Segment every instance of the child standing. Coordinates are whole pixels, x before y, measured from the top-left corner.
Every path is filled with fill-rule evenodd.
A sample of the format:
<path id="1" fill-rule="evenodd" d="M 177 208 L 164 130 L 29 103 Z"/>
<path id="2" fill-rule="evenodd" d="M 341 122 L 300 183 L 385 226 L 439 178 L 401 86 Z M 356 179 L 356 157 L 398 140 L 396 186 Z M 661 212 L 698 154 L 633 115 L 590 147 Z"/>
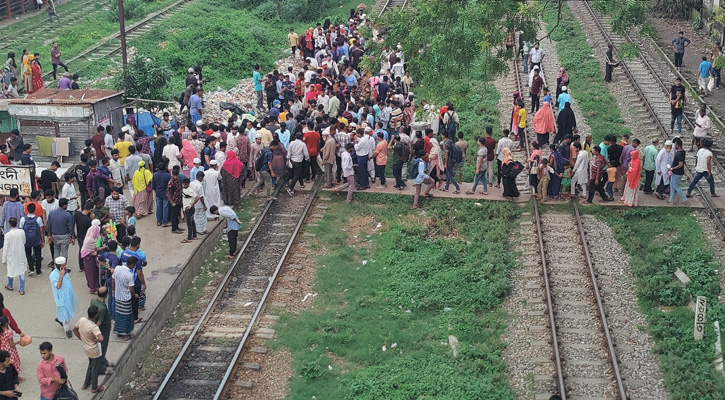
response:
<path id="1" fill-rule="evenodd" d="M 571 193 L 571 178 L 572 176 L 571 169 L 568 165 L 563 173 L 562 186 L 562 191 L 563 197 L 568 198 L 570 193 Z"/>
<path id="2" fill-rule="evenodd" d="M 550 174 L 554 174 L 556 172 L 548 164 L 548 158 L 543 158 L 540 162 L 537 170 L 538 184 L 536 192 L 536 198 L 540 201 L 545 201 L 547 190 L 548 185 L 550 180 Z"/>
<path id="3" fill-rule="evenodd" d="M 616 172 L 617 168 L 611 166 L 606 169 L 607 177 L 608 177 L 607 182 L 605 188 L 606 192 L 610 198 L 613 198 L 613 186 L 616 180 Z"/>

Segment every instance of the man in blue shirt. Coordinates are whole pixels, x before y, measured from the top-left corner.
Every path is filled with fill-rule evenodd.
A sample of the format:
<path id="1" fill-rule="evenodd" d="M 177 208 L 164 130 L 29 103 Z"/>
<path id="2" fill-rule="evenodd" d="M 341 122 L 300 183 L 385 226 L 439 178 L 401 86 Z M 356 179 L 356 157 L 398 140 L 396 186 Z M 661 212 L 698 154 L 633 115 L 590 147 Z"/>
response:
<path id="1" fill-rule="evenodd" d="M 197 121 L 201 120 L 202 116 L 203 102 L 202 104 L 203 89 L 199 88 L 197 92 L 190 97 L 189 102 L 189 108 L 192 121 L 193 124 L 196 124 Z"/>
<path id="2" fill-rule="evenodd" d="M 138 298 L 132 297 L 132 306 L 134 323 L 138 323 L 143 322 L 143 318 L 139 318 L 138 313 L 139 309 L 145 309 L 146 294 L 145 296 L 146 284 L 143 269 L 147 264 L 146 254 L 140 250 L 141 238 L 136 236 L 131 239 L 130 244 L 127 249 L 122 252 L 120 259 L 123 264 L 127 263 L 130 257 L 135 257 L 138 261 L 133 272 L 135 280 L 134 288 L 134 292 L 139 294 Z"/>
<path id="3" fill-rule="evenodd" d="M 262 86 L 263 80 L 260 71 L 261 67 L 258 63 L 254 67 L 253 77 L 254 85 L 254 89 L 257 96 L 257 112 L 263 110 L 263 84 Z"/>
<path id="4" fill-rule="evenodd" d="M 708 61 L 706 56 L 703 56 L 700 64 L 698 68 L 699 73 L 698 78 L 698 84 L 701 94 L 706 95 L 708 94 L 708 90 L 707 86 L 710 75 L 712 64 Z"/>
<path id="5" fill-rule="evenodd" d="M 229 246 L 229 253 L 226 257 L 229 259 L 233 259 L 237 249 L 237 242 L 238 232 L 241 228 L 241 221 L 239 220 L 237 215 L 231 207 L 226 206 L 218 207 L 214 205 L 209 210 L 211 214 L 219 215 L 225 218 L 227 225 L 227 235 Z"/>
<path id="6" fill-rule="evenodd" d="M 156 198 L 156 212 L 157 226 L 161 226 L 166 227 L 170 226 L 168 216 L 170 204 L 166 192 L 168 184 L 171 179 L 171 175 L 168 171 L 164 162 L 158 164 L 158 171 L 153 174 L 152 181 L 152 186 L 155 192 Z"/>
<path id="7" fill-rule="evenodd" d="M 680 31 L 677 37 L 672 40 L 671 44 L 675 53 L 674 58 L 674 64 L 677 70 L 679 71 L 682 65 L 682 62 L 686 47 L 692 43 L 688 38 L 684 37 L 684 32 Z"/>
<path id="8" fill-rule="evenodd" d="M 249 193 L 253 196 L 256 196 L 257 191 L 263 184 L 265 187 L 268 200 L 277 200 L 272 195 L 273 186 L 272 181 L 272 177 L 276 177 L 272 166 L 273 154 L 273 150 L 277 149 L 279 143 L 275 140 L 273 140 L 268 148 L 261 150 L 263 151 L 260 168 L 256 171 L 260 173 L 260 179 L 258 179 L 255 185 L 251 188 Z"/>
<path id="9" fill-rule="evenodd" d="M 562 86 L 562 92 L 557 99 L 559 105 L 558 109 L 560 113 L 561 112 L 567 102 L 571 104 L 571 97 L 568 93 L 568 87 L 566 86 Z"/>

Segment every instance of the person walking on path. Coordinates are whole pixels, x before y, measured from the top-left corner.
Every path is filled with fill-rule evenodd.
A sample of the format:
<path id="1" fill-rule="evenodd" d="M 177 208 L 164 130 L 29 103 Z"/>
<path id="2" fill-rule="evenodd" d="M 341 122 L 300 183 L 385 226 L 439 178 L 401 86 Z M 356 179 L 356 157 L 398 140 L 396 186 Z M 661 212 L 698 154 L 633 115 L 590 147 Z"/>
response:
<path id="1" fill-rule="evenodd" d="M 254 90 L 257 98 L 256 111 L 260 112 L 264 110 L 263 105 L 263 80 L 260 72 L 261 66 L 257 63 L 254 67 L 253 76 Z"/>
<path id="2" fill-rule="evenodd" d="M 62 53 L 58 47 L 58 42 L 54 42 L 50 51 L 51 60 L 53 69 L 53 80 L 57 80 L 57 70 L 59 65 L 64 68 L 66 73 L 70 72 L 68 68 L 60 59 Z"/>
<path id="3" fill-rule="evenodd" d="M 40 344 L 39 348 L 41 359 L 38 363 L 36 369 L 36 374 L 40 387 L 40 400 L 53 400 L 55 393 L 60 389 L 61 385 L 66 383 L 67 379 L 62 378 L 58 368 L 64 369 L 67 378 L 68 369 L 63 356 L 54 354 L 52 344 L 46 341 Z"/>
<path id="4" fill-rule="evenodd" d="M 101 374 L 108 375 L 111 371 L 106 370 L 109 367 L 113 367 L 114 363 L 109 363 L 106 357 L 109 341 L 112 325 L 112 316 L 106 304 L 106 300 L 108 296 L 108 287 L 102 286 L 98 289 L 97 296 L 98 297 L 91 299 L 90 306 L 96 306 L 99 312 L 93 320 L 100 329 L 103 339 L 101 343 L 101 364 L 100 368 Z"/>
<path id="5" fill-rule="evenodd" d="M 512 199 L 518 198 L 520 194 L 516 184 L 516 176 L 512 170 L 514 162 L 511 150 L 507 148 L 503 152 L 504 157 L 501 164 L 502 172 L 501 170 L 503 187 L 503 197 Z"/>
<path id="6" fill-rule="evenodd" d="M 680 195 L 685 205 L 689 205 L 687 198 L 680 186 L 680 183 L 684 173 L 686 158 L 686 154 L 683 148 L 683 144 L 681 138 L 676 138 L 673 140 L 675 147 L 675 152 L 672 165 L 669 171 L 672 172 L 670 189 L 669 204 L 674 204 L 675 197 L 675 193 Z"/>
<path id="7" fill-rule="evenodd" d="M 238 205 L 241 200 L 241 183 L 244 177 L 242 177 L 245 166 L 238 158 L 236 153 L 233 151 L 227 151 L 227 157 L 222 166 L 221 173 L 220 171 L 222 186 L 224 189 L 222 192 L 222 200 L 224 204 L 234 206 Z M 245 136 L 240 135 L 240 138 Z"/>
<path id="8" fill-rule="evenodd" d="M 626 182 L 621 200 L 626 205 L 632 207 L 637 205 L 637 200 L 641 175 L 642 164 L 639 151 L 635 149 L 630 154 L 630 159 L 628 163 L 626 174 Z"/>
<path id="9" fill-rule="evenodd" d="M 169 218 L 171 225 L 171 233 L 182 234 L 184 230 L 179 227 L 179 223 L 182 210 L 182 202 L 183 198 L 182 191 L 182 184 L 180 180 L 181 170 L 179 165 L 172 168 L 171 178 L 167 186 L 166 196 L 169 201 Z"/>
<path id="10" fill-rule="evenodd" d="M 153 175 L 146 167 L 146 163 L 143 161 L 137 161 L 138 168 L 134 173 L 132 177 L 133 191 L 134 191 L 133 204 L 135 209 L 135 213 L 137 218 L 150 214 L 153 208 L 153 200 L 152 185 Z"/>
<path id="11" fill-rule="evenodd" d="M 615 61 L 613 52 L 614 48 L 612 44 L 608 44 L 608 49 L 605 56 L 605 73 L 604 82 L 611 82 L 612 78 L 612 74 L 615 67 L 619 66 L 620 62 Z"/>
<path id="12" fill-rule="evenodd" d="M 23 296 L 25 293 L 25 274 L 28 269 L 28 263 L 25 251 L 26 236 L 25 232 L 17 227 L 18 221 L 16 217 L 12 217 L 7 221 L 10 229 L 5 232 L 5 241 L 3 249 L 2 262 L 6 265 L 8 282 L 4 288 L 11 291 L 14 290 L 13 284 L 14 278 L 18 277 L 20 281 L 19 292 Z"/>
<path id="13" fill-rule="evenodd" d="M 122 264 L 115 268 L 112 278 L 112 289 L 115 299 L 115 322 L 113 331 L 123 340 L 126 341 L 131 340 L 134 327 L 134 320 L 132 302 L 132 298 L 139 296 L 134 292 L 135 281 L 133 272 L 138 261 L 138 257 L 132 256 L 128 258 L 125 266 Z"/>
<path id="14" fill-rule="evenodd" d="M 532 105 L 531 112 L 533 115 L 539 109 L 540 101 L 540 97 L 541 91 L 544 85 L 543 79 L 540 77 L 540 73 L 539 69 L 535 69 L 534 73 L 530 87 L 530 96 Z"/>
<path id="15" fill-rule="evenodd" d="M 54 244 L 54 257 L 59 257 L 68 258 L 69 246 L 75 244 L 74 229 L 74 217 L 66 210 L 69 202 L 68 198 L 61 198 L 58 202 L 59 207 L 49 212 L 47 219 L 47 224 L 48 242 Z"/>
<path id="16" fill-rule="evenodd" d="M 21 342 L 14 340 L 14 333 L 10 326 L 8 317 L 4 316 L 0 316 L 0 350 L 8 352 L 10 356 L 10 361 L 16 368 L 18 376 L 22 373 L 21 368 L 21 363 L 16 345 Z M 20 383 L 26 379 L 19 377 Z"/>
<path id="17" fill-rule="evenodd" d="M 424 149 L 415 154 L 415 158 L 411 162 L 410 170 L 414 176 L 414 182 L 415 192 L 413 204 L 411 208 L 413 209 L 417 209 L 423 183 L 427 185 L 424 196 L 428 198 L 434 197 L 430 193 L 435 183 L 426 172 L 426 167 L 425 162 L 422 158 L 425 154 Z"/>
<path id="18" fill-rule="evenodd" d="M 151 182 L 156 196 L 156 212 L 157 226 L 168 227 L 169 225 L 169 212 L 170 204 L 167 195 L 167 190 L 168 184 L 171 179 L 171 175 L 166 168 L 166 164 L 162 161 L 157 165 L 158 169 L 157 172 L 153 173 Z"/>
<path id="19" fill-rule="evenodd" d="M 674 127 L 676 121 L 679 135 L 683 134 L 682 133 L 682 124 L 683 110 L 685 105 L 684 96 L 682 91 L 677 91 L 674 97 L 670 100 L 671 110 L 671 134 L 674 133 Z"/>
<path id="20" fill-rule="evenodd" d="M 460 148 L 452 141 L 452 134 L 445 132 L 442 133 L 442 138 L 444 142 L 444 162 L 446 177 L 446 183 L 444 188 L 442 191 L 448 191 L 450 182 L 452 183 L 456 189 L 453 193 L 458 195 L 460 192 L 460 187 L 454 177 L 454 169 L 455 165 L 462 162 L 462 153 Z"/>
<path id="21" fill-rule="evenodd" d="M 334 130 L 334 125 L 329 128 L 322 131 L 322 135 L 325 143 L 321 151 L 322 153 L 322 163 L 324 168 L 325 184 L 325 188 L 332 188 L 333 182 L 333 167 L 335 162 L 336 144 L 335 138 L 330 136 L 330 130 Z"/>
<path id="22" fill-rule="evenodd" d="M 56 316 L 55 321 L 63 327 L 68 338 L 72 336 L 71 328 L 69 322 L 79 310 L 75 295 L 73 289 L 70 277 L 66 268 L 66 259 L 62 257 L 56 257 L 54 264 L 54 268 L 49 277 L 52 287 L 53 295 L 56 306 Z"/>
<path id="23" fill-rule="evenodd" d="M 25 247 L 25 253 L 30 270 L 29 275 L 35 274 L 40 275 L 41 271 L 42 255 L 41 250 L 44 245 L 45 231 L 42 217 L 35 215 L 37 202 L 27 204 L 27 215 L 21 218 L 19 224 L 19 228 L 23 230 L 26 238 Z"/>
<path id="24" fill-rule="evenodd" d="M 604 171 L 604 167 L 606 164 L 606 159 L 601 153 L 601 149 L 598 145 L 591 148 L 593 160 L 591 167 L 591 171 L 588 192 L 588 196 L 585 202 L 587 204 L 592 204 L 595 193 L 598 193 L 603 201 L 612 201 L 605 191 L 604 187 L 606 182 Z"/>
<path id="25" fill-rule="evenodd" d="M 498 141 L 495 152 L 497 155 L 497 181 L 496 188 L 500 187 L 502 178 L 501 172 L 501 168 L 502 162 L 504 158 L 504 150 L 508 148 L 509 150 L 513 145 L 513 141 L 509 137 L 509 129 L 504 129 L 502 133 L 502 138 Z"/>
<path id="26" fill-rule="evenodd" d="M 658 154 L 657 146 L 659 142 L 659 138 L 653 138 L 650 145 L 647 146 L 644 151 L 644 159 L 645 181 L 643 189 L 643 194 L 653 194 L 652 185 L 654 179 L 656 167 L 655 161 Z"/>
<path id="27" fill-rule="evenodd" d="M 706 56 L 702 56 L 702 61 L 698 67 L 698 88 L 701 95 L 706 96 L 711 92 L 708 89 L 708 82 L 711 75 L 712 63 L 708 61 Z"/>
<path id="28" fill-rule="evenodd" d="M 104 386 L 98 386 L 98 377 L 101 373 L 102 361 L 103 360 L 101 346 L 104 338 L 98 325 L 93 321 L 97 316 L 99 311 L 96 306 L 90 306 L 87 311 L 87 317 L 81 317 L 74 327 L 73 332 L 77 338 L 82 341 L 85 354 L 88 358 L 88 365 L 85 378 L 82 389 L 87 389 L 90 385 L 92 394 L 98 393 L 104 390 Z"/>
<path id="29" fill-rule="evenodd" d="M 345 147 L 345 151 L 341 153 L 342 176 L 347 180 L 334 190 L 338 194 L 347 188 L 347 196 L 346 201 L 348 204 L 352 203 L 354 190 L 355 190 L 355 174 L 352 157 L 352 153 L 354 149 L 354 143 L 347 143 Z"/>
<path id="30" fill-rule="evenodd" d="M 690 151 L 694 151 L 694 146 L 696 145 L 700 146 L 700 142 L 708 136 L 711 125 L 711 121 L 704 108 L 701 108 L 698 113 L 697 117 L 694 124 L 695 126 L 693 130 L 691 146 Z"/>
<path id="31" fill-rule="evenodd" d="M 125 214 L 126 208 L 130 205 L 127 198 L 119 193 L 119 188 L 114 186 L 110 195 L 106 198 L 104 203 L 107 208 L 113 222 L 117 224 L 118 233 L 118 237 L 122 237 L 126 235 L 126 231 L 125 227 L 122 223 L 125 219 Z"/>
<path id="32" fill-rule="evenodd" d="M 229 252 L 226 257 L 229 259 L 233 259 L 236 253 L 237 249 L 238 232 L 241 228 L 242 223 L 239 219 L 235 211 L 230 206 L 224 206 L 218 207 L 215 205 L 210 208 L 210 213 L 225 218 L 227 225 L 227 236 L 229 247 Z"/>
<path id="33" fill-rule="evenodd" d="M 485 139 L 480 136 L 477 140 L 478 149 L 477 153 L 476 168 L 474 180 L 474 184 L 471 190 L 470 190 L 465 193 L 470 194 L 476 194 L 476 189 L 479 183 L 483 185 L 483 192 L 480 194 L 486 195 L 488 194 L 487 189 L 487 179 L 486 181 L 487 169 L 489 168 L 488 155 L 488 151 L 485 145 Z"/>
<path id="34" fill-rule="evenodd" d="M 182 183 L 183 191 L 183 208 L 188 230 L 186 239 L 181 240 L 181 243 L 186 243 L 197 239 L 197 230 L 194 217 L 196 203 L 199 202 L 200 198 L 195 190 L 190 187 L 190 180 L 184 176 Z M 203 172 L 199 171 L 198 173 L 203 177 Z"/>
<path id="35" fill-rule="evenodd" d="M 692 197 L 691 193 L 700 179 L 705 178 L 709 184 L 711 197 L 720 197 L 715 191 L 714 179 L 712 173 L 712 168 L 713 154 L 711 150 L 713 143 L 711 139 L 705 138 L 702 143 L 703 147 L 699 149 L 696 156 L 697 160 L 695 169 L 696 174 L 687 191 L 687 198 Z"/>
<path id="36" fill-rule="evenodd" d="M 578 150 L 576 160 L 572 169 L 572 173 L 573 173 L 571 185 L 572 194 L 576 194 L 578 189 L 580 192 L 580 198 L 583 200 L 588 198 L 588 190 L 587 188 L 589 180 L 589 153 L 586 151 L 581 151 L 581 142 L 576 142 L 572 145 Z"/>
<path id="37" fill-rule="evenodd" d="M 379 178 L 381 186 L 377 187 L 381 189 L 386 187 L 385 169 L 387 164 L 387 154 L 388 142 L 384 138 L 384 134 L 381 130 L 377 134 L 378 139 L 378 143 L 375 148 L 373 155 L 374 160 L 375 164 L 375 176 Z"/>
<path id="38" fill-rule="evenodd" d="M 679 31 L 678 36 L 673 39 L 671 43 L 674 53 L 674 64 L 677 70 L 680 71 L 682 66 L 682 63 L 685 51 L 685 48 L 691 44 L 690 39 L 686 38 L 683 31 Z"/>

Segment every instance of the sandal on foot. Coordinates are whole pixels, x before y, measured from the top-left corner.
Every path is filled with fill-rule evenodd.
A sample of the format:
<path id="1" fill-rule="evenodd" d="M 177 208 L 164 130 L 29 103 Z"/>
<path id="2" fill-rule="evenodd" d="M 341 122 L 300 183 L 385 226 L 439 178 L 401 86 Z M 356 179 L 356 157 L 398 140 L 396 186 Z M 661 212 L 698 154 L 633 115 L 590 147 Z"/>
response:
<path id="1" fill-rule="evenodd" d="M 105 387 L 104 386 L 100 386 L 95 390 L 90 391 L 93 393 L 97 393 L 101 392 L 105 390 Z"/>
<path id="2" fill-rule="evenodd" d="M 184 239 L 179 242 L 181 243 L 188 243 L 191 241 L 187 239 Z"/>
<path id="3" fill-rule="evenodd" d="M 467 193 L 465 194 L 470 194 L 468 195 L 472 194 L 474 194 L 476 193 L 470 190 L 465 192 Z"/>
<path id="4" fill-rule="evenodd" d="M 12 291 L 15 290 L 7 285 L 5 285 L 5 289 L 10 290 L 8 291 Z"/>

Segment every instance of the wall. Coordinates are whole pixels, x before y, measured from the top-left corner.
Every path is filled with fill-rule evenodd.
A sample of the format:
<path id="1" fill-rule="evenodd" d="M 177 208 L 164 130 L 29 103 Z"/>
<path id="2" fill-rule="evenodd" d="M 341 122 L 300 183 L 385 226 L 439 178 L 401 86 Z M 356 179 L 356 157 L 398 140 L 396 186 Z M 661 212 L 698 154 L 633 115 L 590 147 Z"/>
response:
<path id="1" fill-rule="evenodd" d="M 116 364 L 114 372 L 104 383 L 106 389 L 94 398 L 97 400 L 115 400 L 123 387 L 129 380 L 133 372 L 143 356 L 170 317 L 178 303 L 190 285 L 194 277 L 198 275 L 201 267 L 221 237 L 223 223 L 218 223 L 211 232 L 205 238 L 183 266 L 181 271 L 171 285 L 168 291 L 141 328 L 133 342 L 122 355 Z"/>

